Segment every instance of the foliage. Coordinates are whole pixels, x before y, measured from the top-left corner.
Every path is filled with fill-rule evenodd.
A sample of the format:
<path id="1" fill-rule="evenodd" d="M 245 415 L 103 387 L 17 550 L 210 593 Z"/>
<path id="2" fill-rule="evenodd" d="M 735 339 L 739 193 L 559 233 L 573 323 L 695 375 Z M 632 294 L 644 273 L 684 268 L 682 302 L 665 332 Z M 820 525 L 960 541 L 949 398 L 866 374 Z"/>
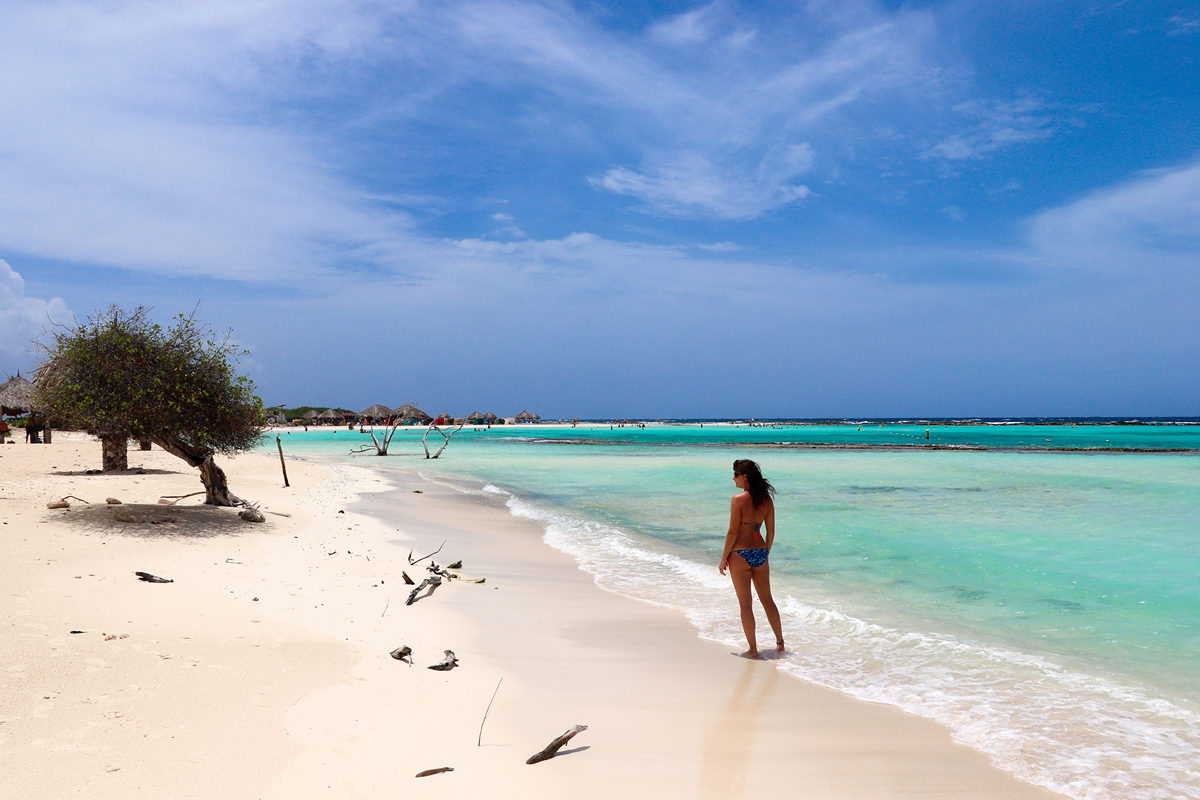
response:
<path id="1" fill-rule="evenodd" d="M 304 415 L 311 411 L 319 413 L 329 408 L 340 413 L 353 413 L 348 409 L 332 406 L 306 406 L 292 408 L 284 407 L 272 407 L 282 409 L 285 418 L 289 421 L 299 420 L 303 420 Z"/>
<path id="2" fill-rule="evenodd" d="M 246 352 L 229 341 L 228 335 L 221 341 L 213 340 L 209 327 L 181 313 L 168 330 L 150 320 L 148 308 L 140 307 L 130 312 L 115 306 L 79 325 L 57 331 L 38 379 L 37 406 L 69 427 L 82 429 L 100 437 L 160 441 L 171 438 L 197 451 L 233 453 L 252 449 L 263 428 L 262 405 L 249 378 L 235 374 L 234 365 Z"/>

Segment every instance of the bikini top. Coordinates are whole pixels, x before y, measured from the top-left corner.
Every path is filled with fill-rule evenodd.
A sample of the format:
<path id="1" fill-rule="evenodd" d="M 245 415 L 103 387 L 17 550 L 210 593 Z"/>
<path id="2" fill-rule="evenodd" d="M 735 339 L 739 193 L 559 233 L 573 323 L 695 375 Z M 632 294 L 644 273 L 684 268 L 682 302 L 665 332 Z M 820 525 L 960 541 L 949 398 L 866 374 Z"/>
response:
<path id="1" fill-rule="evenodd" d="M 740 524 L 752 526 L 755 532 L 757 538 L 760 540 L 762 539 L 761 533 L 761 529 L 762 521 L 758 522 L 746 522 L 744 521 Z"/>

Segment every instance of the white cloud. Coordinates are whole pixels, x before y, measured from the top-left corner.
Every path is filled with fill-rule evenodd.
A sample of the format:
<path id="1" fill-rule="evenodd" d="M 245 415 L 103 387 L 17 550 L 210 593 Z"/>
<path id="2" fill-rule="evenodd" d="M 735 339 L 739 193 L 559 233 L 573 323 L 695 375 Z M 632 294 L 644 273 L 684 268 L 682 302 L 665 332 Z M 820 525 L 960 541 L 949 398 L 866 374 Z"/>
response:
<path id="1" fill-rule="evenodd" d="M 1123 273 L 1132 278 L 1174 273 L 1196 279 L 1200 273 L 1200 161 L 1173 168 L 1146 172 L 1118 186 L 1098 190 L 1066 206 L 1042 213 L 1030 222 L 1030 239 L 1038 254 L 1052 263 L 1090 273 Z"/>
<path id="2" fill-rule="evenodd" d="M 688 45 L 701 44 L 710 41 L 725 23 L 720 0 L 668 18 L 654 24 L 649 30 L 651 37 L 674 45 Z"/>
<path id="3" fill-rule="evenodd" d="M 808 187 L 794 181 L 812 165 L 811 149 L 806 145 L 796 145 L 778 158 L 764 159 L 754 173 L 747 174 L 735 168 L 721 168 L 709 161 L 706 155 L 699 153 L 682 153 L 664 157 L 651 167 L 646 174 L 623 168 L 610 169 L 603 177 L 590 179 L 593 185 L 613 192 L 638 198 L 651 210 L 665 215 L 690 216 L 698 213 L 724 219 L 752 219 L 774 209 L 786 206 L 809 197 L 812 193 Z"/>
<path id="4" fill-rule="evenodd" d="M 1200 14 L 1194 13 L 1187 14 L 1176 14 L 1168 17 L 1167 22 L 1168 29 L 1167 35 L 1172 36 L 1189 35 L 1193 35 L 1200 32 Z"/>
<path id="5" fill-rule="evenodd" d="M 926 151 L 925 157 L 957 161 L 982 158 L 1003 148 L 1046 139 L 1056 132 L 1057 124 L 1045 104 L 1037 98 L 1025 96 L 1015 100 L 995 102 L 972 101 L 959 105 L 955 110 L 956 114 L 967 121 L 970 127 L 966 130 L 950 134 Z"/>
<path id="6" fill-rule="evenodd" d="M 41 360 L 34 354 L 34 342 L 55 324 L 70 323 L 75 317 L 60 297 L 47 300 L 26 296 L 24 279 L 4 259 L 0 259 L 0 374 L 0 381 L 20 370 L 29 371 Z"/>
<path id="7" fill-rule="evenodd" d="M 299 278 L 329 274 L 346 253 L 371 241 L 402 234 L 406 220 L 396 212 L 382 210 L 337 175 L 331 164 L 319 156 L 320 137 L 302 138 L 267 120 L 275 103 L 304 90 L 304 58 L 319 66 L 347 56 L 371 25 L 352 6 L 306 7 L 283 2 L 237 3 L 137 4 L 97 5 L 83 3 L 6 7 L 7 43 L 0 55 L 0 71 L 22 78 L 0 83 L 0 186 L 0 245 L 45 257 L 152 271 L 252 280 L 277 275 L 282 269 Z"/>

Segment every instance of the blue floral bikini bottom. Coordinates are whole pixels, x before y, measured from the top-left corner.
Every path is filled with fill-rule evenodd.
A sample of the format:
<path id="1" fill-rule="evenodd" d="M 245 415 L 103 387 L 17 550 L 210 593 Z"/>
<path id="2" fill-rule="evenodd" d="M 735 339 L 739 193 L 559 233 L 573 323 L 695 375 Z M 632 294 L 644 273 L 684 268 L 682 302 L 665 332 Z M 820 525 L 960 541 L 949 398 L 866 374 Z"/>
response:
<path id="1" fill-rule="evenodd" d="M 756 549 L 740 549 L 734 551 L 752 568 L 756 568 L 761 566 L 767 562 L 769 551 L 767 548 L 758 548 Z"/>

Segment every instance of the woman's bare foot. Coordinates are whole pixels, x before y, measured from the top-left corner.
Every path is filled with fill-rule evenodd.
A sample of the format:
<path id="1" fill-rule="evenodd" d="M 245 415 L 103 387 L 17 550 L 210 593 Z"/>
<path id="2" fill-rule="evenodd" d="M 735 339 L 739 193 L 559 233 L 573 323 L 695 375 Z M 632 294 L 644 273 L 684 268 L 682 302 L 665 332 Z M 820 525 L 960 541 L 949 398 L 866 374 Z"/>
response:
<path id="1" fill-rule="evenodd" d="M 740 657 L 751 659 L 759 659 L 761 654 L 755 649 L 753 650 L 748 650 L 740 654 L 739 653 Z"/>
<path id="2" fill-rule="evenodd" d="M 778 652 L 782 653 L 786 651 L 785 645 L 782 640 L 778 640 L 776 644 L 777 644 L 777 648 Z"/>

